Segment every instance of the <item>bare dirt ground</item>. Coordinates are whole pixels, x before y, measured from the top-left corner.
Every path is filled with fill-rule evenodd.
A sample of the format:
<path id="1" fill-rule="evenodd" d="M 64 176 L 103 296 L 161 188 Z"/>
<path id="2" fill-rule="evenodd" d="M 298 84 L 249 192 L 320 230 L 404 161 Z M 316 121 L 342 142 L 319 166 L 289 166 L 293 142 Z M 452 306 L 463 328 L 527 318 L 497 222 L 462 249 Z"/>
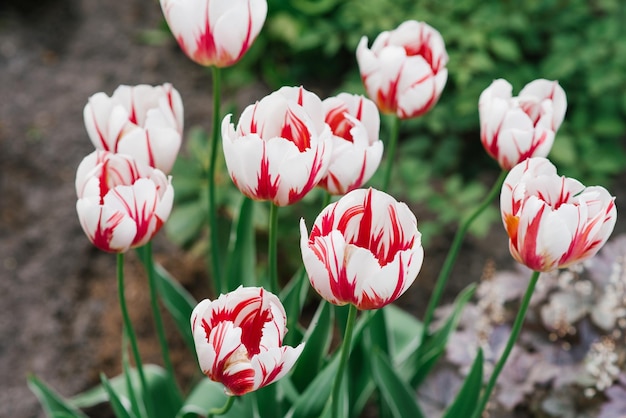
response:
<path id="1" fill-rule="evenodd" d="M 82 110 L 89 96 L 99 91 L 109 94 L 120 84 L 159 84 L 170 81 L 179 91 L 184 101 L 186 126 L 201 125 L 208 129 L 211 110 L 210 74 L 188 60 L 173 43 L 168 47 L 151 46 L 138 41 L 141 31 L 157 28 L 161 21 L 161 12 L 157 0 L 100 1 L 96 0 L 2 0 L 0 8 L 0 417 L 24 418 L 45 416 L 26 384 L 27 375 L 34 373 L 63 395 L 70 396 L 95 385 L 101 370 L 111 377 L 119 372 L 120 326 L 115 279 L 115 257 L 96 250 L 84 236 L 75 213 L 74 173 L 81 159 L 93 150 L 83 125 Z M 453 296 L 466 284 L 478 278 L 486 260 L 491 257 L 500 265 L 509 261 L 505 237 L 498 227 L 487 241 L 469 241 L 457 267 L 448 293 Z M 159 355 L 150 321 L 145 277 L 130 254 L 127 294 L 140 339 L 140 348 L 146 362 L 159 363 Z M 209 296 L 202 262 L 173 247 L 160 235 L 156 244 L 157 256 L 198 299 Z M 451 236 L 452 231 L 426 249 L 427 259 L 418 281 L 400 302 L 413 312 L 421 312 Z M 171 323 L 167 321 L 175 364 L 184 376 L 196 368 L 195 358 L 182 348 Z M 246 105 L 268 93 L 263 86 L 251 86 L 226 96 L 224 100 Z M 92 411 L 92 416 L 106 416 L 106 412 Z M 502 242 L 494 251 L 493 242 Z"/>

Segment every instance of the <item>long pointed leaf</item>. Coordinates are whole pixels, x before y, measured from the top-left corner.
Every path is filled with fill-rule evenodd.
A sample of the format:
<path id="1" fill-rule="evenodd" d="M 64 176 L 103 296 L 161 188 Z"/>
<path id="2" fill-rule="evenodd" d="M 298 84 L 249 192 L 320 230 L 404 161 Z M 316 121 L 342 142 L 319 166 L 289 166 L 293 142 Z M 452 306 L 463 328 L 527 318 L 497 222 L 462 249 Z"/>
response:
<path id="1" fill-rule="evenodd" d="M 444 351 L 449 337 L 456 328 L 460 319 L 461 312 L 474 293 L 477 285 L 473 284 L 464 289 L 457 297 L 454 304 L 454 310 L 441 328 L 425 339 L 412 357 L 415 369 L 406 368 L 405 372 L 410 371 L 412 375 L 411 380 L 412 387 L 416 388 L 421 384 Z"/>
<path id="2" fill-rule="evenodd" d="M 303 334 L 298 332 L 298 319 L 300 316 L 306 300 L 310 286 L 305 270 L 302 266 L 299 271 L 294 275 L 280 293 L 280 298 L 283 303 L 287 316 L 287 326 L 290 331 L 285 337 L 284 344 L 292 346 L 299 344 L 302 340 Z"/>
<path id="3" fill-rule="evenodd" d="M 117 418 L 133 418 L 135 415 L 128 411 L 122 402 L 120 396 L 110 384 L 110 383 L 104 374 L 100 374 L 102 384 L 108 396 L 109 402 Z M 127 405 L 129 402 L 127 399 Z"/>
<path id="4" fill-rule="evenodd" d="M 191 314 L 197 302 L 185 288 L 179 283 L 159 264 L 155 264 L 155 275 L 158 294 L 173 319 L 187 346 L 191 352 L 195 352 L 195 346 L 191 330 L 190 321 Z"/>
<path id="5" fill-rule="evenodd" d="M 479 348 L 478 352 L 471 369 L 464 382 L 455 399 L 445 412 L 442 418 L 454 418 L 464 416 L 472 416 L 473 412 L 477 405 L 483 382 L 483 356 L 482 349 Z"/>
<path id="6" fill-rule="evenodd" d="M 235 228 L 236 236 L 231 241 L 234 245 L 230 252 L 227 279 L 227 287 L 228 291 L 232 291 L 240 285 L 249 286 L 253 286 L 257 285 L 255 268 L 256 262 L 256 248 L 254 224 L 254 201 L 244 196 L 240 209 Z"/>
<path id="7" fill-rule="evenodd" d="M 373 353 L 372 363 L 373 375 L 380 392 L 386 401 L 394 417 L 399 418 L 404 418 L 408 417 L 417 418 L 425 418 L 417 403 L 415 393 L 412 388 L 403 381 L 394 370 L 390 362 L 384 354 L 379 350 Z"/>
<path id="8" fill-rule="evenodd" d="M 39 400 L 44 410 L 49 417 L 55 417 L 89 418 L 76 408 L 68 401 L 51 389 L 44 383 L 35 376 L 29 376 L 27 382 L 29 387 Z"/>
<path id="9" fill-rule="evenodd" d="M 195 418 L 198 416 L 207 417 L 209 409 L 218 408 L 225 404 L 227 400 L 227 396 L 224 392 L 224 386 L 207 378 L 203 378 L 193 389 L 181 409 L 176 416 L 176 418 Z M 236 399 L 229 412 L 221 416 L 227 418 L 246 418 L 254 416 L 249 403 L 241 402 L 241 399 Z"/>
<path id="10" fill-rule="evenodd" d="M 310 381 L 312 375 L 315 375 L 321 369 L 332 338 L 332 326 L 333 318 L 331 305 L 324 300 L 322 300 L 314 316 L 304 337 L 306 343 L 297 363 L 292 373 L 291 379 L 297 389 L 300 391 L 304 390 Z"/>

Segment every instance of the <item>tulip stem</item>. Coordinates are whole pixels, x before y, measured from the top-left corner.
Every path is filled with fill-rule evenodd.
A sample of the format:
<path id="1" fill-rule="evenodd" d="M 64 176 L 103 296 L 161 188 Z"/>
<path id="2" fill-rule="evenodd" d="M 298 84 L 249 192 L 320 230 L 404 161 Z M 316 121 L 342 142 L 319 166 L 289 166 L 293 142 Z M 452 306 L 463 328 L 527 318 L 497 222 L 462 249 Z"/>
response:
<path id="1" fill-rule="evenodd" d="M 270 291 L 275 294 L 278 294 L 279 289 L 279 285 L 277 267 L 277 246 L 278 212 L 278 206 L 272 202 L 270 208 L 269 220 L 268 255 L 268 265 L 269 287 Z"/>
<path id="2" fill-rule="evenodd" d="M 139 377 L 143 395 L 144 402 L 148 417 L 152 417 L 152 403 L 147 389 L 148 387 L 143 368 L 141 357 L 138 348 L 136 337 L 128 311 L 126 303 L 124 285 L 124 253 L 117 253 L 117 278 L 119 302 L 122 315 L 124 331 L 128 337 Z"/>
<path id="3" fill-rule="evenodd" d="M 213 89 L 213 113 L 212 132 L 210 156 L 208 171 L 208 210 L 210 233 L 210 252 L 212 278 L 215 287 L 216 295 L 224 292 L 221 268 L 221 263 L 219 251 L 219 232 L 215 193 L 215 179 L 220 117 L 220 91 L 221 87 L 220 78 L 220 69 L 215 66 L 212 67 Z"/>
<path id="4" fill-rule="evenodd" d="M 330 204 L 332 197 L 330 193 L 329 192 L 325 192 L 322 201 L 322 210 L 327 206 Z"/>
<path id="5" fill-rule="evenodd" d="M 438 305 L 442 296 L 444 289 L 466 233 L 470 226 L 478 217 L 491 203 L 500 191 L 507 173 L 506 171 L 502 171 L 489 193 L 476 209 L 462 222 L 457 231 L 436 282 L 423 320 L 423 336 L 426 337 L 429 332 L 429 327 L 434 315 L 434 312 Z"/>
<path id="6" fill-rule="evenodd" d="M 228 396 L 226 403 L 221 407 L 219 408 L 214 408 L 208 411 L 208 415 L 207 418 L 211 418 L 215 416 L 218 416 L 226 414 L 231 408 L 234 403 L 235 397 L 236 396 Z"/>
<path id="7" fill-rule="evenodd" d="M 501 356 L 492 373 L 485 389 L 481 397 L 477 408 L 471 418 L 479 418 L 487 404 L 497 381 L 499 375 L 502 370 L 513 347 L 519 335 L 535 288 L 540 274 L 538 271 L 534 271 L 532 275 L 517 315 L 504 351 Z"/>
<path id="8" fill-rule="evenodd" d="M 340 418 L 339 408 L 342 383 L 349 355 L 351 345 L 351 341 L 357 314 L 357 309 L 355 305 L 351 304 L 350 305 L 341 351 L 341 355 L 337 373 L 333 386 L 331 402 L 332 402 L 332 418 Z"/>
<path id="9" fill-rule="evenodd" d="M 396 149 L 398 141 L 400 125 L 401 119 L 397 115 L 393 115 L 392 122 L 391 133 L 387 150 L 387 163 L 384 174 L 382 188 L 383 191 L 387 191 L 391 177 L 391 173 L 393 168 L 395 156 Z"/>
<path id="10" fill-rule="evenodd" d="M 168 380 L 172 394 L 178 399 L 182 399 L 180 391 L 176 383 L 174 369 L 170 357 L 161 314 L 159 308 L 155 276 L 155 270 L 152 246 L 152 242 L 150 240 L 144 247 L 140 249 L 140 253 L 147 271 L 148 280 L 152 313 L 153 318 L 161 351 L 163 363 L 170 377 Z"/>

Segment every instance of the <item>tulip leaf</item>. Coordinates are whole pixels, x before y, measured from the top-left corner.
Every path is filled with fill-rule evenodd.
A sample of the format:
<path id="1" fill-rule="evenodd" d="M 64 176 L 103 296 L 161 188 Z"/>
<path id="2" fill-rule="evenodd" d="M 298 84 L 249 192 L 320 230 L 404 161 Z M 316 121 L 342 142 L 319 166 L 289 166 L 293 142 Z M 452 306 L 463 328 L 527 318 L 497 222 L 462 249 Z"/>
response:
<path id="1" fill-rule="evenodd" d="M 385 320 L 390 338 L 389 343 L 389 351 L 393 359 L 400 358 L 406 358 L 411 353 L 415 351 L 420 344 L 423 331 L 423 326 L 422 322 L 396 305 L 390 304 L 383 309 Z"/>
<path id="2" fill-rule="evenodd" d="M 303 335 L 298 333 L 298 321 L 305 303 L 310 287 L 306 272 L 302 266 L 299 271 L 294 275 L 280 293 L 280 298 L 286 311 L 287 319 L 287 327 L 290 331 L 285 336 L 284 344 L 292 346 L 299 344 L 302 340 Z"/>
<path id="3" fill-rule="evenodd" d="M 389 343 L 390 337 L 388 328 L 383 309 L 378 309 L 372 312 L 367 313 L 373 316 L 370 318 L 369 325 L 366 330 L 364 341 L 366 341 L 366 346 L 370 349 L 376 348 L 381 350 L 385 353 L 389 353 Z"/>
<path id="4" fill-rule="evenodd" d="M 116 391 L 111 385 L 109 381 L 103 373 L 100 376 L 103 387 L 108 397 L 111 406 L 117 418 L 131 418 L 135 416 L 129 411 L 127 411 L 123 404 L 119 394 Z"/>
<path id="5" fill-rule="evenodd" d="M 290 409 L 286 417 L 291 418 L 320 417 L 331 395 L 332 388 L 337 371 L 339 359 L 339 351 L 335 351 L 331 360 L 316 376 L 313 380 L 301 394 L 299 399 Z M 351 353 L 357 343 L 362 337 L 364 330 L 369 324 L 370 315 L 365 315 L 358 319 L 355 326 L 350 347 Z"/>
<path id="6" fill-rule="evenodd" d="M 175 206 L 171 213 L 165 226 L 166 233 L 169 239 L 177 245 L 181 247 L 185 247 L 196 238 L 201 230 L 203 225 L 206 220 L 206 206 L 199 200 L 195 200 L 190 202 L 186 202 Z"/>
<path id="7" fill-rule="evenodd" d="M 477 405 L 483 382 L 483 356 L 482 349 L 479 349 L 470 371 L 465 380 L 455 399 L 445 412 L 442 418 L 454 418 L 464 416 L 472 416 L 472 414 Z"/>
<path id="8" fill-rule="evenodd" d="M 320 372 L 316 376 L 289 411 L 287 415 L 288 418 L 300 418 L 319 417 L 330 397 L 332 388 L 337 371 L 339 362 L 339 357 L 335 356 L 333 360 Z"/>
<path id="9" fill-rule="evenodd" d="M 155 417 L 168 418 L 174 415 L 176 411 L 180 408 L 180 404 L 171 396 L 171 392 L 167 381 L 168 375 L 166 371 L 160 366 L 152 364 L 145 364 L 143 368 L 151 399 L 158 400 L 159 407 L 155 412 Z M 129 393 L 131 389 L 138 393 L 140 388 L 139 377 L 136 369 L 129 369 L 125 367 L 126 372 L 107 380 L 107 384 L 120 396 L 132 400 L 134 394 Z M 95 387 L 73 397 L 68 401 L 71 406 L 78 408 L 87 408 L 109 401 L 109 394 L 105 386 L 102 384 Z M 129 390 L 128 381 L 130 381 L 131 387 Z M 140 398 L 136 400 L 142 402 Z"/>
<path id="10" fill-rule="evenodd" d="M 385 354 L 378 349 L 373 352 L 372 366 L 374 379 L 379 390 L 389 407 L 393 416 L 397 418 L 411 417 L 418 418 L 425 417 L 417 403 L 415 394 L 412 388 L 402 380 L 394 370 L 389 360 Z"/>
<path id="11" fill-rule="evenodd" d="M 34 376 L 29 376 L 27 381 L 30 389 L 36 396 L 41 404 L 47 416 L 58 418 L 87 418 L 87 416 L 80 411 L 67 400 L 62 397 L 50 388 L 43 382 L 33 375 Z"/>
<path id="12" fill-rule="evenodd" d="M 190 322 L 191 314 L 197 303 L 191 294 L 184 289 L 163 267 L 156 263 L 154 264 L 157 290 L 162 301 L 172 317 L 187 346 L 191 352 L 195 352 L 195 346 L 191 329 Z M 140 257 L 142 261 L 146 259 L 144 257 Z"/>
<path id="13" fill-rule="evenodd" d="M 256 248 L 254 224 L 254 201 L 244 196 L 240 209 L 239 215 L 232 230 L 236 231 L 236 236 L 234 240 L 231 239 L 233 247 L 230 252 L 227 277 L 227 291 L 235 290 L 239 285 L 248 286 L 253 286 L 257 285 L 255 270 L 256 262 Z"/>
<path id="14" fill-rule="evenodd" d="M 305 345 L 292 374 L 291 379 L 297 389 L 300 391 L 304 390 L 310 381 L 310 376 L 317 373 L 322 368 L 324 360 L 332 338 L 333 310 L 331 305 L 324 300 L 322 300 L 314 316 L 304 337 Z"/>
<path id="15" fill-rule="evenodd" d="M 211 409 L 222 407 L 226 402 L 228 398 L 224 391 L 224 386 L 207 378 L 203 378 L 192 390 L 181 409 L 176 416 L 176 418 L 196 418 L 197 416 L 206 417 Z M 244 418 L 253 416 L 251 405 L 238 397 L 229 411 L 225 414 L 220 416 L 228 418 Z"/>
<path id="16" fill-rule="evenodd" d="M 474 293 L 476 288 L 476 284 L 471 284 L 462 291 L 457 297 L 454 303 L 454 310 L 441 328 L 426 338 L 407 362 L 407 366 L 403 371 L 412 373 L 411 383 L 414 388 L 418 387 L 423 381 L 434 366 L 436 362 L 444 352 L 449 337 L 456 328 L 460 319 L 461 312 Z"/>

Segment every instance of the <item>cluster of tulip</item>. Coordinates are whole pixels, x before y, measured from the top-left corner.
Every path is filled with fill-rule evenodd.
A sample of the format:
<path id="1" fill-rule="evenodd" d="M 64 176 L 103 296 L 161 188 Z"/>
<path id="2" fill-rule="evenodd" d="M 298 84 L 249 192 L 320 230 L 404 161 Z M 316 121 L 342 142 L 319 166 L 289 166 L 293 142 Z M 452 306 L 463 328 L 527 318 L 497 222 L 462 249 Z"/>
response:
<path id="1" fill-rule="evenodd" d="M 416 218 L 407 205 L 374 188 L 362 188 L 378 168 L 383 157 L 383 143 L 379 138 L 380 112 L 393 115 L 396 125 L 402 120 L 423 115 L 436 104 L 446 83 L 448 58 L 441 34 L 425 23 L 411 20 L 377 37 L 370 48 L 364 36 L 357 46 L 356 57 L 368 97 L 344 93 L 323 100 L 303 87 L 283 87 L 245 108 L 235 126 L 229 114 L 220 121 L 219 105 L 214 109 L 213 150 L 221 126 L 221 142 L 228 171 L 235 186 L 250 199 L 271 202 L 272 208 L 295 204 L 315 187 L 325 189 L 328 201 L 308 232 L 304 219 L 300 221 L 302 260 L 312 288 L 329 304 L 350 306 L 340 358 L 329 406 L 333 416 L 339 416 L 345 386 L 342 382 L 357 310 L 378 310 L 399 298 L 417 278 L 424 256 Z M 504 171 L 493 190 L 501 191 L 501 212 L 512 256 L 536 272 L 524 299 L 529 299 L 540 273 L 567 266 L 593 256 L 607 240 L 617 219 L 614 199 L 603 187 L 585 187 L 575 180 L 558 176 L 555 167 L 546 159 L 566 110 L 566 95 L 557 82 L 540 79 L 530 83 L 514 98 L 511 85 L 499 78 L 481 94 L 478 103 L 482 144 Z M 183 105 L 178 93 L 169 83 L 161 86 L 120 86 L 110 97 L 100 92 L 91 97 L 83 113 L 88 134 L 97 149 L 79 165 L 76 180 L 78 217 L 87 237 L 101 250 L 121 254 L 131 248 L 146 246 L 167 220 L 173 204 L 174 192 L 169 175 L 181 143 L 183 128 Z M 190 320 L 199 365 L 205 376 L 224 385 L 230 404 L 209 414 L 225 413 L 235 397 L 255 391 L 282 378 L 293 368 L 308 342 L 292 347 L 284 344 L 288 316 L 278 296 L 274 221 L 270 220 L 269 281 L 258 286 L 225 289 L 217 283 L 215 291 L 223 293 L 214 300 L 204 300 L 194 307 Z M 267 12 L 266 0 L 161 0 L 162 10 L 172 32 L 183 51 L 198 64 L 213 68 L 218 81 L 218 69 L 235 64 L 246 52 L 262 29 Z M 429 324 L 459 247 L 452 247 L 424 321 L 423 343 L 432 335 Z M 508 354 L 506 350 L 485 388 L 477 393 L 465 416 L 480 417 Z M 387 188 L 398 132 L 395 128 L 387 146 L 387 169 L 381 189 Z M 129 413 L 149 414 L 155 407 L 131 399 Z M 525 316 L 524 303 L 510 339 L 512 346 Z M 220 280 L 219 259 L 213 256 L 213 280 Z M 125 332 L 133 344 L 132 324 L 125 322 Z M 219 246 L 216 231 L 211 231 L 211 247 Z M 134 349 L 136 367 L 141 368 L 139 356 Z M 213 198 L 208 209 L 215 213 Z"/>

